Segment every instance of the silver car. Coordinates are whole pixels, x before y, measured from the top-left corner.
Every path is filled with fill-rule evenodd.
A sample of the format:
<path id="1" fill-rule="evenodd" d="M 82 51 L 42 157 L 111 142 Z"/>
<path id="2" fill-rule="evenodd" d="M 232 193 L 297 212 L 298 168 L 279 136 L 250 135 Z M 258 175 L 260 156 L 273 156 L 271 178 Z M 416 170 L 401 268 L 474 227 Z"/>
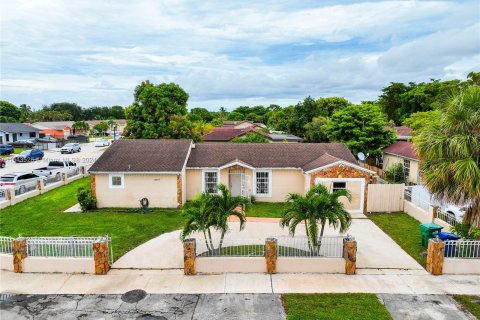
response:
<path id="1" fill-rule="evenodd" d="M 17 172 L 15 173 L 6 174 L 0 177 L 0 193 L 3 193 L 3 190 L 14 187 L 15 191 L 15 195 L 19 195 L 35 189 L 36 187 L 36 181 L 41 178 L 46 186 L 46 177 L 42 177 L 32 173 L 25 173 Z"/>
<path id="2" fill-rule="evenodd" d="M 80 144 L 76 143 L 69 143 L 65 145 L 60 149 L 61 154 L 69 153 L 80 152 L 81 150 Z"/>

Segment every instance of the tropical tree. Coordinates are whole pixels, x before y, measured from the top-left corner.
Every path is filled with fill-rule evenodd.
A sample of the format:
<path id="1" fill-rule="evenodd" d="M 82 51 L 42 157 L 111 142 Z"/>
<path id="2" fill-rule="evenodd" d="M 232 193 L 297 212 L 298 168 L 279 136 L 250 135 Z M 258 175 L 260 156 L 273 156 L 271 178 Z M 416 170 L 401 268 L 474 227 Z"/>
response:
<path id="1" fill-rule="evenodd" d="M 108 122 L 102 121 L 101 122 L 95 125 L 94 125 L 92 129 L 98 134 L 100 135 L 104 135 L 106 131 L 107 131 L 109 127 L 107 123 Z"/>
<path id="2" fill-rule="evenodd" d="M 430 123 L 423 128 L 418 136 L 414 138 L 414 145 L 420 160 L 420 168 L 423 182 L 435 198 L 442 201 L 454 203 L 466 207 L 466 213 L 463 220 L 473 226 L 480 227 L 480 90 L 479 86 L 472 86 L 457 94 L 453 95 L 444 102 L 444 106 L 439 121 Z"/>
<path id="3" fill-rule="evenodd" d="M 90 128 L 89 124 L 85 121 L 77 121 L 73 123 L 72 128 L 75 130 L 82 130 L 80 131 L 85 132 L 89 130 Z"/>
<path id="4" fill-rule="evenodd" d="M 351 223 L 351 216 L 349 212 L 345 210 L 343 203 L 338 198 L 345 196 L 351 202 L 351 195 L 349 191 L 344 189 L 338 190 L 331 192 L 323 185 L 320 184 L 313 187 L 307 192 L 305 196 L 295 193 L 290 193 L 287 197 L 287 203 L 286 208 L 281 219 L 280 224 L 283 228 L 288 227 L 289 233 L 294 236 L 298 225 L 304 221 L 306 235 L 309 241 L 309 245 L 310 251 L 314 254 L 319 254 L 321 245 L 321 240 L 324 234 L 325 227 L 327 223 L 335 229 L 339 228 L 339 231 L 343 233 L 348 229 Z"/>
<path id="5" fill-rule="evenodd" d="M 238 143 L 264 143 L 269 142 L 268 138 L 258 132 L 249 132 L 242 137 L 237 137 L 231 140 L 231 142 Z"/>

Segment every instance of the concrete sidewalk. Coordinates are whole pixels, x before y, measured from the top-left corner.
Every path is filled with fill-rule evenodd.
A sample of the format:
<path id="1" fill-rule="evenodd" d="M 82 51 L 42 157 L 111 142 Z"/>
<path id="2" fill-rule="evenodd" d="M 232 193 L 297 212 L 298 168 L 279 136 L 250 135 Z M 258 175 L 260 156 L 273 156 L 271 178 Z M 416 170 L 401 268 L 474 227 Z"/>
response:
<path id="1" fill-rule="evenodd" d="M 480 294 L 480 276 L 466 275 L 446 275 L 440 276 L 389 273 L 379 274 L 360 274 L 353 276 L 338 274 L 280 274 L 270 275 L 261 273 L 257 274 L 227 274 L 184 276 L 181 270 L 161 271 L 137 270 L 112 270 L 108 275 L 102 276 L 78 274 L 74 275 L 62 274 L 20 274 L 4 271 L 0 272 L 0 293 L 29 294 L 122 294 L 133 289 L 142 289 L 151 294 L 172 293 L 186 293 L 190 294 L 211 293 L 309 293 L 350 292 L 412 294 Z"/>

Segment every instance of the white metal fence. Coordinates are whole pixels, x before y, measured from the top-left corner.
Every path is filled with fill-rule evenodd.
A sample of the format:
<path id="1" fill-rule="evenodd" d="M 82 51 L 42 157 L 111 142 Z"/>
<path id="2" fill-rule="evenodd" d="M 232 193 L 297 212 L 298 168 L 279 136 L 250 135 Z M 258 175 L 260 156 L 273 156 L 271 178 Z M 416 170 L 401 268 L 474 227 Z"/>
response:
<path id="1" fill-rule="evenodd" d="M 36 190 L 37 186 L 37 180 L 29 182 L 20 185 L 16 185 L 14 188 L 14 191 L 16 196 L 24 194 L 31 191 Z"/>
<path id="2" fill-rule="evenodd" d="M 343 257 L 343 242 L 344 236 L 326 236 L 319 239 L 319 245 L 315 247 L 311 245 L 310 241 L 305 237 L 281 237 L 277 238 L 277 252 L 279 257 Z M 196 244 L 196 257 L 261 257 L 265 256 L 265 239 L 254 238 L 244 239 L 225 239 L 221 243 L 219 239 L 214 239 L 205 243 L 205 239 L 197 239 Z"/>
<path id="3" fill-rule="evenodd" d="M 453 240 L 444 241 L 445 246 L 444 248 L 445 258 L 451 258 L 472 259 L 480 259 L 480 240 L 459 240 L 457 241 Z"/>
<path id="4" fill-rule="evenodd" d="M 457 222 L 455 215 L 452 214 L 441 210 L 442 209 L 438 209 L 436 212 L 435 217 L 447 223 L 452 226 L 458 223 Z"/>
<path id="5" fill-rule="evenodd" d="M 80 173 L 80 169 L 78 168 L 74 168 L 67 171 L 67 178 L 70 178 L 75 176 L 79 174 Z"/>
<path id="6" fill-rule="evenodd" d="M 48 176 L 46 178 L 45 183 L 48 184 L 59 182 L 61 181 L 61 174 L 59 173 L 54 175 Z"/>
<path id="7" fill-rule="evenodd" d="M 12 241 L 15 239 L 11 237 L 1 236 L 0 237 L 0 253 L 7 254 L 12 254 Z"/>

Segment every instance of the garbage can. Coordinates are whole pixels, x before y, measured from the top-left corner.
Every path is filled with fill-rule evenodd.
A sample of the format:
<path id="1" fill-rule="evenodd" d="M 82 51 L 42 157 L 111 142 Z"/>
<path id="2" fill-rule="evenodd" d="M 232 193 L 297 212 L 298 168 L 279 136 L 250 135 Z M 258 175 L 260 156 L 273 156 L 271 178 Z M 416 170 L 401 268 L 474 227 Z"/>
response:
<path id="1" fill-rule="evenodd" d="M 456 235 L 452 233 L 444 232 L 440 232 L 439 231 L 438 236 L 442 241 L 453 240 L 455 241 L 449 241 L 445 243 L 444 250 L 444 256 L 447 257 L 455 257 L 456 249 L 456 240 L 460 239 L 460 236 Z"/>
<path id="2" fill-rule="evenodd" d="M 422 237 L 422 244 L 424 247 L 428 247 L 428 240 L 436 237 L 443 227 L 439 225 L 432 223 L 422 223 L 424 224 L 420 224 L 420 229 Z"/>

